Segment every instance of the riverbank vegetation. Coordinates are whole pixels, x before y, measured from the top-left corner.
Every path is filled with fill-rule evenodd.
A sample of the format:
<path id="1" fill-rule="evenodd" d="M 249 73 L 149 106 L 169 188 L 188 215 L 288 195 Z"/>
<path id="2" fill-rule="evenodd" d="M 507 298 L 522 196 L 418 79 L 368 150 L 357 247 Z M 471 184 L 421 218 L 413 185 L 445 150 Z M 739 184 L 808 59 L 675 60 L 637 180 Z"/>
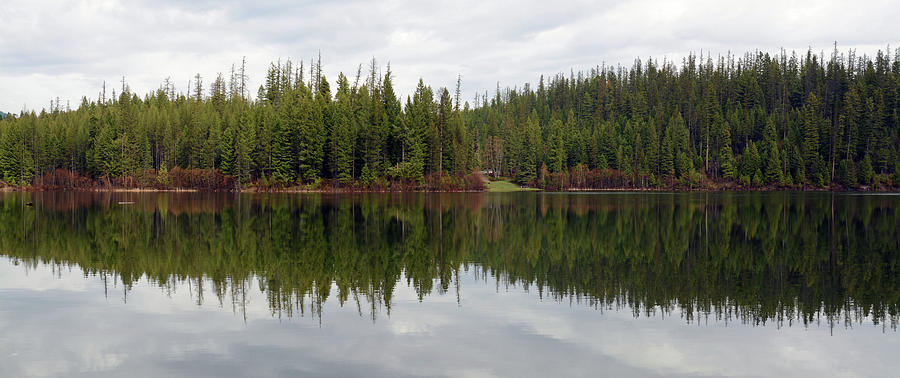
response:
<path id="1" fill-rule="evenodd" d="M 375 63 L 330 82 L 322 73 L 320 62 L 306 66 L 288 61 L 273 62 L 255 96 L 250 95 L 244 65 L 210 81 L 196 75 L 187 93 L 177 93 L 168 79 L 154 92 L 139 96 L 123 82 L 118 95 L 104 87 L 96 99 L 83 98 L 77 109 L 63 108 L 58 101 L 40 113 L 26 112 L 0 119 L 0 179 L 7 185 L 50 189 L 133 187 L 162 189 L 255 190 L 483 190 L 485 181 L 478 172 L 513 178 L 517 184 L 551 190 L 584 190 L 610 188 L 655 189 L 888 189 L 900 187 L 900 50 L 880 51 L 872 57 L 834 51 L 829 55 L 758 52 L 717 57 L 689 55 L 679 64 L 664 60 L 637 60 L 630 68 L 604 65 L 588 71 L 542 78 L 535 84 L 476 94 L 471 102 L 463 100 L 458 79 L 456 88 L 433 88 L 420 79 L 415 91 L 404 98 L 394 92 L 394 72 Z"/>

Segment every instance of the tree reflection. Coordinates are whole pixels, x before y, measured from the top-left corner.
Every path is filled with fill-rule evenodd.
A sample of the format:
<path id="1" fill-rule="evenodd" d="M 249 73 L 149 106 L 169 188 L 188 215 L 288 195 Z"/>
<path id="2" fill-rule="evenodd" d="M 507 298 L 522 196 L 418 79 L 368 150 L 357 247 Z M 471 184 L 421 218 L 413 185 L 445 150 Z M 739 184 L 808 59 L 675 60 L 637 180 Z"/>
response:
<path id="1" fill-rule="evenodd" d="M 78 265 L 87 273 L 122 283 L 126 291 L 144 276 L 166 290 L 187 282 L 198 303 L 203 303 L 201 284 L 211 282 L 218 301 L 243 311 L 251 280 L 266 294 L 269 308 L 276 316 L 321 315 L 322 305 L 333 295 L 341 305 L 351 304 L 374 320 L 381 311 L 389 314 L 396 285 L 404 281 L 423 299 L 434 293 L 461 295 L 457 284 L 461 270 L 474 271 L 481 279 L 538 290 L 538 295 L 608 309 L 630 309 L 635 316 L 678 313 L 689 322 L 708 320 L 784 325 L 825 321 L 831 326 L 871 321 L 896 329 L 900 296 L 899 197 L 820 193 L 632 194 L 542 194 L 240 195 L 157 193 L 36 193 L 0 195 L 0 251 L 11 259 L 35 268 L 38 264 Z"/>

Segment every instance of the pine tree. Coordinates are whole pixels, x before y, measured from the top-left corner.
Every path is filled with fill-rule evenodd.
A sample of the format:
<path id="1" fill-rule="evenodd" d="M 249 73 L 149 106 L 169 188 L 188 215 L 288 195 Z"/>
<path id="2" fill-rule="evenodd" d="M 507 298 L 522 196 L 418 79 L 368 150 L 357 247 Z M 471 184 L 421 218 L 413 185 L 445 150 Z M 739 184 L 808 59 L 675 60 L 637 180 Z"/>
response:
<path id="1" fill-rule="evenodd" d="M 735 160 L 733 154 L 731 146 L 731 138 L 728 124 L 726 122 L 722 130 L 721 141 L 720 164 L 722 172 L 722 177 L 726 179 L 732 180 L 738 177 Z"/>
<path id="2" fill-rule="evenodd" d="M 322 165 L 324 153 L 324 132 L 325 128 L 323 123 L 320 109 L 316 105 L 309 96 L 303 96 L 301 103 L 301 113 L 298 152 L 298 169 L 301 178 L 306 181 L 314 181 L 318 179 L 322 170 Z"/>
<path id="3" fill-rule="evenodd" d="M 202 145 L 200 161 L 200 168 L 210 169 L 215 168 L 218 156 L 218 145 L 221 133 L 220 128 L 220 122 L 216 119 L 211 121 L 206 138 Z M 224 92 L 220 95 L 224 96 Z"/>
<path id="4" fill-rule="evenodd" d="M 683 179 L 687 178 L 693 170 L 693 162 L 691 158 L 690 145 L 690 140 L 689 131 L 686 126 L 680 112 L 676 110 L 671 117 L 667 126 L 668 128 L 672 128 L 672 137 L 673 139 L 676 170 L 678 176 Z"/>
<path id="5" fill-rule="evenodd" d="M 654 178 L 660 174 L 659 166 L 660 156 L 660 151 L 659 138 L 657 128 L 653 118 L 652 118 L 646 123 L 644 135 L 645 144 L 644 145 L 647 170 Z"/>
<path id="6" fill-rule="evenodd" d="M 282 183 L 289 183 L 295 180 L 299 171 L 298 157 L 299 137 L 304 115 L 301 110 L 300 97 L 295 90 L 289 90 L 284 93 L 279 101 L 280 105 L 279 117 L 273 135 L 273 146 L 272 150 L 273 160 L 273 180 Z"/>
<path id="7" fill-rule="evenodd" d="M 424 86 L 424 81 L 420 78 L 412 102 L 407 101 L 407 120 L 405 124 L 405 131 L 403 137 L 405 148 L 404 155 L 410 166 L 411 177 L 420 180 L 426 171 L 437 170 L 433 153 L 436 149 L 432 131 L 434 130 L 433 97 L 430 87 Z M 428 154 L 429 150 L 433 154 Z"/>
<path id="8" fill-rule="evenodd" d="M 219 145 L 220 164 L 220 168 L 223 173 L 227 175 L 234 175 L 236 171 L 235 154 L 236 150 L 235 145 L 235 130 L 233 127 L 229 127 L 223 132 L 221 142 Z"/>
<path id="9" fill-rule="evenodd" d="M 675 162 L 672 130 L 671 128 L 667 128 L 660 147 L 659 159 L 660 163 L 660 174 L 665 177 L 674 177 L 675 171 Z M 730 146 L 729 148 L 729 154 L 730 152 Z"/>
<path id="10" fill-rule="evenodd" d="M 562 128 L 563 126 L 561 121 L 557 117 L 550 122 L 550 139 L 548 142 L 549 153 L 548 151 L 548 167 L 550 171 L 555 173 L 562 172 L 564 168 L 565 154 L 565 147 L 563 143 Z"/>
<path id="11" fill-rule="evenodd" d="M 859 170 L 859 179 L 860 183 L 864 185 L 871 186 L 874 182 L 875 173 L 873 168 L 871 159 L 869 155 L 866 155 L 860 165 Z"/>
<path id="12" fill-rule="evenodd" d="M 774 122 L 771 116 L 767 121 L 763 137 L 764 151 L 762 155 L 764 160 L 764 167 L 765 183 L 772 185 L 780 185 L 784 182 L 782 167 L 782 162 L 778 145 L 776 138 L 777 138 Z"/>
<path id="13" fill-rule="evenodd" d="M 340 74 L 338 80 L 338 89 L 335 107 L 333 134 L 331 139 L 332 143 L 332 152 L 334 156 L 336 177 L 344 184 L 350 183 L 353 179 L 353 171 L 354 153 L 353 149 L 356 143 L 354 134 L 352 129 L 351 116 L 349 85 L 345 76 Z"/>
<path id="14" fill-rule="evenodd" d="M 757 183 L 761 180 L 760 167 L 760 156 L 755 142 L 750 141 L 745 149 L 742 159 L 741 176 L 754 182 Z"/>
<path id="15" fill-rule="evenodd" d="M 388 133 L 387 141 L 388 145 L 385 149 L 388 159 L 391 164 L 396 164 L 404 160 L 404 142 L 403 137 L 405 129 L 403 122 L 403 113 L 401 104 L 394 91 L 393 86 L 393 77 L 389 64 L 382 80 L 382 99 L 384 103 L 384 107 L 385 127 Z"/>
<path id="16" fill-rule="evenodd" d="M 524 132 L 525 132 L 522 145 L 520 163 L 518 169 L 517 181 L 524 185 L 529 185 L 535 181 L 537 173 L 539 160 L 538 155 L 541 141 L 540 130 L 536 112 L 532 112 L 527 119 Z"/>
<path id="17" fill-rule="evenodd" d="M 820 115 L 820 103 L 818 98 L 814 93 L 810 93 L 807 102 L 802 111 L 802 137 L 803 135 L 802 147 L 803 159 L 805 163 L 805 170 L 814 180 L 822 174 L 818 169 L 818 162 L 821 158 L 819 152 L 819 131 L 822 121 Z"/>
<path id="18" fill-rule="evenodd" d="M 850 160 L 846 159 L 842 159 L 840 163 L 838 169 L 838 182 L 843 186 L 849 188 L 856 187 L 858 181 L 855 168 Z"/>
<path id="19" fill-rule="evenodd" d="M 6 127 L 0 135 L 0 175 L 4 181 L 14 185 L 25 185 L 31 183 L 34 167 L 32 153 L 26 142 L 23 128 L 22 121 L 8 119 L 4 121 Z"/>
<path id="20" fill-rule="evenodd" d="M 874 112 L 870 113 L 871 121 L 871 146 L 873 169 L 882 174 L 887 173 L 897 159 L 891 144 L 891 131 L 889 126 L 892 119 L 885 103 L 885 96 L 882 89 L 879 88 L 874 91 L 872 97 L 874 104 Z"/>
<path id="21" fill-rule="evenodd" d="M 450 135 L 450 125 L 452 114 L 452 104 L 449 92 L 446 88 L 442 88 L 438 107 L 436 127 L 435 132 L 435 141 L 437 156 L 437 172 L 443 172 L 445 165 L 452 168 L 453 163 L 451 160 L 453 155 L 452 146 Z"/>
<path id="22" fill-rule="evenodd" d="M 251 169 L 253 153 L 253 148 L 256 144 L 256 137 L 254 121 L 251 117 L 249 113 L 244 113 L 241 117 L 237 134 L 237 138 L 234 142 L 235 146 L 234 165 L 232 170 L 238 187 L 242 187 L 244 183 L 250 182 L 251 178 Z"/>
<path id="23" fill-rule="evenodd" d="M 603 155 L 603 160 L 605 160 L 610 168 L 621 169 L 619 161 L 617 158 L 618 142 L 616 136 L 616 131 L 612 123 L 606 122 L 600 126 L 599 135 L 599 145 L 598 149 L 600 154 Z"/>

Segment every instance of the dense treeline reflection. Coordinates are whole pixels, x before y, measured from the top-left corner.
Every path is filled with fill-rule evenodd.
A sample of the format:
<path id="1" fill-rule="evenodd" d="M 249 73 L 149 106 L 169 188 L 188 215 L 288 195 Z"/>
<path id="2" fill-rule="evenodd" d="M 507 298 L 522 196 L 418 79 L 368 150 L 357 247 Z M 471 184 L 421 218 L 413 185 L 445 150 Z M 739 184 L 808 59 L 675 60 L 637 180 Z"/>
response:
<path id="1" fill-rule="evenodd" d="M 473 272 L 498 284 L 523 286 L 560 301 L 574 300 L 604 309 L 629 309 L 637 316 L 679 311 L 689 321 L 709 318 L 778 325 L 827 321 L 829 325 L 873 322 L 896 329 L 900 299 L 900 196 L 773 193 L 729 194 L 548 194 L 264 195 L 35 193 L 0 196 L 0 252 L 21 264 L 79 265 L 84 271 L 123 283 L 126 289 L 143 276 L 169 290 L 185 280 L 193 286 L 212 282 L 219 301 L 242 307 L 252 280 L 266 293 L 273 314 L 290 316 L 308 312 L 319 316 L 322 303 L 334 295 L 341 304 L 352 303 L 374 318 L 382 309 L 389 314 L 395 286 L 406 281 L 424 301 L 430 293 L 456 291 L 460 270 Z"/>

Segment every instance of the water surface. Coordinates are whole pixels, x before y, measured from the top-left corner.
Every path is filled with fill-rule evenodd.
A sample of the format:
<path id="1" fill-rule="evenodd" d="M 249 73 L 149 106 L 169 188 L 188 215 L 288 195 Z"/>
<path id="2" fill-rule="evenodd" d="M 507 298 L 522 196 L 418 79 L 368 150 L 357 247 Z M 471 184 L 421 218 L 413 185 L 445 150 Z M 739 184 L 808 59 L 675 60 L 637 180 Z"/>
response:
<path id="1" fill-rule="evenodd" d="M 0 376 L 576 376 L 892 376 L 899 370 L 900 335 L 896 331 L 900 309 L 900 196 L 821 193 L 703 193 L 697 194 L 557 193 L 358 195 L 259 195 L 144 193 L 38 193 L 0 195 Z"/>

